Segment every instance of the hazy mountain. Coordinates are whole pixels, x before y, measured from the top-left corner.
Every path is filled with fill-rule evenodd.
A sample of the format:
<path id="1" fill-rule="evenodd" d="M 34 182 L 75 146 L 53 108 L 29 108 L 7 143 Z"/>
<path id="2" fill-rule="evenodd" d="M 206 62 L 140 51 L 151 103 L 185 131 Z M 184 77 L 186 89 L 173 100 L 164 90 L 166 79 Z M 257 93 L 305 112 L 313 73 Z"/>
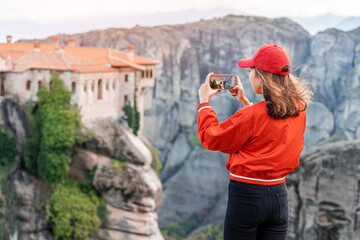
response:
<path id="1" fill-rule="evenodd" d="M 314 35 L 321 31 L 325 31 L 327 29 L 332 28 L 336 28 L 340 30 L 347 31 L 349 31 L 358 28 L 360 25 L 360 17 L 351 16 L 351 17 L 338 16 L 330 13 L 326 13 L 328 14 L 320 15 L 315 17 L 307 18 L 296 17 L 290 18 L 298 23 L 303 27 L 310 33 Z"/>
<path id="2" fill-rule="evenodd" d="M 304 27 L 307 31 L 313 35 L 314 35 L 320 31 L 327 30 L 325 29 L 332 28 L 346 18 L 344 17 L 336 16 L 336 15 L 329 13 L 325 14 L 314 17 L 308 18 L 294 17 L 289 19 L 291 19 L 297 22 Z"/>
<path id="3" fill-rule="evenodd" d="M 91 18 L 79 18 L 67 19 L 60 22 L 44 23 L 40 23 L 28 21 L 6 21 L 0 20 L 0 42 L 4 42 L 6 38 L 6 35 L 13 35 L 13 41 L 23 39 L 45 38 L 50 35 L 55 35 L 61 33 L 73 34 L 98 29 L 127 27 L 127 28 L 136 26 L 134 25 L 151 26 L 173 24 L 182 24 L 197 21 L 201 19 L 210 19 L 216 17 L 222 17 L 229 13 L 240 14 L 245 14 L 244 12 L 226 8 L 219 8 L 215 9 L 211 9 L 207 11 L 189 10 L 169 12 L 161 12 L 148 14 L 138 13 L 116 14 L 117 15 L 102 14 L 91 16 Z"/>
<path id="4" fill-rule="evenodd" d="M 50 35 L 55 35 L 61 33 L 73 34 L 98 29 L 127 27 L 128 28 L 137 25 L 152 27 L 151 26 L 175 24 L 182 24 L 197 21 L 201 19 L 208 19 L 222 17 L 228 14 L 246 15 L 246 12 L 241 11 L 228 8 L 218 8 L 205 11 L 200 11 L 191 9 L 187 10 L 168 12 L 161 12 L 145 14 L 143 13 L 111 14 L 102 14 L 96 15 L 86 18 L 77 18 L 67 19 L 60 22 L 53 22 L 41 23 L 29 21 L 6 21 L 0 20 L 0 42 L 5 41 L 6 35 L 13 35 L 13 42 L 22 39 L 45 38 Z M 346 31 L 354 29 L 360 25 L 360 17 L 350 17 L 338 16 L 331 13 L 309 18 L 301 17 L 291 17 L 289 18 L 298 23 L 310 33 L 314 35 L 320 31 L 323 31 L 329 28 L 337 28 Z"/>
<path id="5" fill-rule="evenodd" d="M 343 20 L 334 27 L 340 29 L 342 30 L 347 31 L 349 31 L 358 28 L 360 25 L 360 17 L 350 17 Z"/>

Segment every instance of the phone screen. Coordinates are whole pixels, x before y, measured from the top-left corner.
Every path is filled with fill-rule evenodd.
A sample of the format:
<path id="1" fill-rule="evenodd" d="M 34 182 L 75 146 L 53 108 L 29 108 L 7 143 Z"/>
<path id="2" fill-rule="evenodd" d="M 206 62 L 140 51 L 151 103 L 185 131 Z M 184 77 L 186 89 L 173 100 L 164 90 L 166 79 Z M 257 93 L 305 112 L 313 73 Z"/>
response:
<path id="1" fill-rule="evenodd" d="M 234 88 L 236 84 L 236 75 L 224 74 L 214 74 L 210 76 L 210 87 L 213 89 L 228 90 Z"/>

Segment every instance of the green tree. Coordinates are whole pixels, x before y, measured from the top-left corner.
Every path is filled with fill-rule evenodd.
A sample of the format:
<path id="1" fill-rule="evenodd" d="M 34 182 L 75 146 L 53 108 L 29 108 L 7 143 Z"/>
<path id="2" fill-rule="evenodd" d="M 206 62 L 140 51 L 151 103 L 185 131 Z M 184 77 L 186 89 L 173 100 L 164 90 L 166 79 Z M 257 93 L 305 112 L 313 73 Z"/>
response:
<path id="1" fill-rule="evenodd" d="M 140 114 L 138 110 L 137 109 L 137 102 L 136 95 L 134 92 L 134 117 L 133 128 L 133 132 L 136 136 L 137 134 L 137 133 L 140 127 Z"/>
<path id="2" fill-rule="evenodd" d="M 140 126 L 140 114 L 137 109 L 137 104 L 136 95 L 134 92 L 134 106 L 132 107 L 129 102 L 123 107 L 124 112 L 127 117 L 127 122 L 129 127 L 133 129 L 134 136 L 135 134 L 136 136 Z"/>
<path id="3" fill-rule="evenodd" d="M 150 151 L 152 155 L 152 161 L 151 165 L 153 169 L 157 174 L 158 176 L 160 175 L 160 171 L 162 168 L 162 163 L 159 157 L 160 152 L 161 153 L 159 149 L 156 148 L 151 145 L 144 144 L 146 145 L 146 146 Z"/>
<path id="4" fill-rule="evenodd" d="M 39 127 L 38 118 L 36 114 L 33 114 L 34 107 L 31 105 L 33 105 L 31 100 L 30 103 L 25 106 L 24 109 L 25 114 L 29 131 L 30 137 L 26 138 L 25 141 L 25 167 L 33 174 L 37 174 L 38 168 L 38 164 L 37 164 L 40 145 L 40 131 Z"/>
<path id="5" fill-rule="evenodd" d="M 55 193 L 52 195 L 51 200 L 50 212 L 49 217 L 54 224 L 53 231 L 56 239 L 69 240 L 81 240 L 88 239 L 91 234 L 99 229 L 101 222 L 100 218 L 98 216 L 97 210 L 98 203 L 81 191 L 77 184 L 57 184 Z"/>
<path id="6" fill-rule="evenodd" d="M 75 144 L 76 140 L 75 135 L 81 125 L 81 120 L 77 110 L 70 105 L 71 92 L 67 90 L 63 81 L 59 77 L 59 72 L 53 73 L 51 78 L 52 86 L 51 90 L 47 90 L 44 84 L 37 94 L 38 98 L 38 106 L 40 129 L 40 145 L 37 164 L 39 177 L 48 182 L 54 183 L 64 181 L 68 176 L 68 166 L 71 161 L 69 148 Z"/>
<path id="7" fill-rule="evenodd" d="M 70 150 L 76 143 L 76 134 L 81 126 L 81 118 L 76 108 L 70 105 L 71 93 L 65 86 L 63 81 L 59 77 L 59 73 L 57 72 L 51 75 L 51 89 L 47 90 L 45 83 L 37 94 L 38 98 L 38 110 L 34 115 L 32 104 L 25 107 L 25 111 L 30 130 L 31 137 L 26 140 L 25 149 L 25 165 L 31 172 L 36 173 L 46 182 L 55 184 L 56 190 L 50 200 L 50 208 L 47 208 L 47 212 L 48 220 L 53 223 L 53 232 L 56 239 L 88 239 L 91 233 L 98 230 L 102 222 L 106 221 L 105 216 L 107 212 L 105 202 L 97 193 L 92 186 L 94 170 L 87 174 L 86 180 L 82 182 L 76 181 L 69 177 L 68 172 L 72 154 Z"/>
<path id="8" fill-rule="evenodd" d="M 223 238 L 223 222 L 208 226 L 203 230 L 199 233 L 192 236 L 186 239 L 187 240 L 222 240 Z"/>
<path id="9" fill-rule="evenodd" d="M 14 137 L 10 137 L 1 127 L 0 129 L 0 169 L 3 169 L 8 168 L 15 164 L 15 158 L 17 154 L 16 144 L 15 139 Z"/>
<path id="10" fill-rule="evenodd" d="M 216 80 L 212 80 L 214 81 L 211 81 L 211 85 L 210 85 L 212 89 L 217 89 L 218 87 L 216 83 Z"/>
<path id="11" fill-rule="evenodd" d="M 163 235 L 167 237 L 166 239 L 175 239 L 177 240 L 184 239 L 186 235 L 186 231 L 184 229 L 181 225 L 174 223 L 170 223 L 172 224 L 168 224 L 162 227 L 161 226 L 161 231 Z"/>
<path id="12" fill-rule="evenodd" d="M 132 128 L 133 122 L 133 109 L 130 104 L 130 102 L 128 102 L 123 108 L 124 111 L 126 116 L 127 116 L 127 122 L 129 127 Z"/>
<path id="13" fill-rule="evenodd" d="M 200 139 L 199 139 L 197 134 L 193 134 L 195 135 L 190 135 L 188 138 L 189 143 L 191 148 L 194 149 L 196 149 L 202 147 L 202 145 L 200 141 Z"/>

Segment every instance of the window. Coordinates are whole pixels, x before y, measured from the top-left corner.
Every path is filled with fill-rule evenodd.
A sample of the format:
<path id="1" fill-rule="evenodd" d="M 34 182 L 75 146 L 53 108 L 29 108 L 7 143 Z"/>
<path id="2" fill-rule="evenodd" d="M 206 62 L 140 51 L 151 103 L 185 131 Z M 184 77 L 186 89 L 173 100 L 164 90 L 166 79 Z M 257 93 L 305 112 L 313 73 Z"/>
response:
<path id="1" fill-rule="evenodd" d="M 115 80 L 113 80 L 113 88 L 115 91 Z"/>
<path id="2" fill-rule="evenodd" d="M 71 90 L 72 88 L 72 93 L 76 93 L 76 84 L 77 83 L 73 82 L 72 83 Z"/>
<path id="3" fill-rule="evenodd" d="M 98 84 L 98 99 L 102 99 L 102 79 L 99 79 Z"/>
<path id="4" fill-rule="evenodd" d="M 151 68 L 150 70 L 150 78 L 152 78 L 153 73 Z"/>
<path id="5" fill-rule="evenodd" d="M 29 79 L 26 84 L 26 90 L 31 90 L 31 82 Z"/>
<path id="6" fill-rule="evenodd" d="M 42 81 L 38 81 L 38 90 L 40 90 L 42 85 Z"/>
<path id="7" fill-rule="evenodd" d="M 95 81 L 93 79 L 91 86 L 91 89 L 94 93 L 94 83 Z"/>
<path id="8" fill-rule="evenodd" d="M 144 78 L 145 74 L 144 70 L 143 72 L 142 70 L 142 78 Z"/>
<path id="9" fill-rule="evenodd" d="M 0 96 L 4 96 L 5 94 L 5 92 L 4 79 L 0 79 L 1 82 L 0 87 Z"/>
<path id="10" fill-rule="evenodd" d="M 49 89 L 52 90 L 52 81 L 50 81 L 49 84 Z"/>
<path id="11" fill-rule="evenodd" d="M 108 79 L 106 79 L 106 90 L 109 91 L 110 80 Z"/>
<path id="12" fill-rule="evenodd" d="M 148 70 L 146 70 L 146 78 L 148 78 Z"/>
<path id="13" fill-rule="evenodd" d="M 128 82 L 128 74 L 125 74 L 125 82 Z"/>
<path id="14" fill-rule="evenodd" d="M 126 94 L 124 97 L 124 103 L 127 104 L 128 100 L 128 96 Z"/>

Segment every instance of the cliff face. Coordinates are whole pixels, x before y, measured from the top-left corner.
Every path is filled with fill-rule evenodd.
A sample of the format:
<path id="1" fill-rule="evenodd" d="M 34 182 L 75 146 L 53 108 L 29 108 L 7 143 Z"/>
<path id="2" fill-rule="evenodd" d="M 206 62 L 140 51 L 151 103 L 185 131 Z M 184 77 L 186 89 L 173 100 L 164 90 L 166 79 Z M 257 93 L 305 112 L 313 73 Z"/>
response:
<path id="1" fill-rule="evenodd" d="M 159 230 L 156 211 L 162 203 L 162 185 L 159 178 L 151 167 L 152 155 L 150 151 L 140 139 L 135 136 L 116 118 L 110 118 L 84 122 L 80 135 L 84 142 L 75 148 L 77 153 L 72 159 L 69 171 L 69 175 L 73 178 L 82 181 L 86 179 L 86 175 L 89 170 L 94 170 L 93 186 L 105 200 L 106 208 L 109 213 L 106 217 L 106 223 L 90 239 L 129 239 L 163 239 Z M 9 213 L 8 219 L 18 219 L 12 234 L 14 239 L 29 239 L 33 238 L 46 239 L 53 239 L 50 229 L 51 225 L 46 219 L 46 213 L 45 209 L 54 190 L 48 186 L 40 179 L 31 175 L 25 171 L 21 160 L 27 128 L 26 122 L 21 107 L 14 100 L 6 99 L 0 103 L 2 114 L 0 114 L 0 125 L 6 126 L 15 135 L 17 142 L 17 146 L 20 152 L 16 167 L 9 175 L 4 186 L 8 186 L 14 192 L 13 209 Z"/>
<path id="2" fill-rule="evenodd" d="M 300 166 L 297 170 L 288 176 L 287 181 L 289 192 L 291 223 L 288 239 L 320 240 L 351 239 L 360 239 L 360 224 L 359 220 L 360 208 L 360 200 L 359 196 L 360 190 L 359 156 L 360 152 L 360 140 L 354 140 L 329 144 L 315 150 L 309 152 L 303 155 Z"/>
<path id="3" fill-rule="evenodd" d="M 354 139 L 360 137 L 360 107 L 359 109 L 360 97 L 359 93 L 360 85 L 360 29 L 349 32 L 345 32 L 334 29 L 329 29 L 314 36 L 311 43 L 310 55 L 307 62 L 311 72 L 311 80 L 315 86 L 315 100 L 324 104 L 331 112 L 333 116 L 335 125 L 333 131 L 333 135 L 336 131 L 338 139 Z"/>
<path id="4" fill-rule="evenodd" d="M 0 100 L 0 126 L 8 128 L 16 140 L 16 147 L 19 153 L 16 159 L 16 165 L 13 170 L 9 174 L 5 180 L 1 180 L 1 189 L 0 193 L 2 202 L 0 212 L 2 211 L 2 223 L 7 232 L 5 234 L 11 234 L 12 239 L 30 239 L 34 237 L 39 237 L 39 239 L 54 239 L 48 228 L 49 226 L 46 220 L 45 204 L 52 194 L 53 190 L 45 184 L 39 179 L 32 176 L 23 170 L 23 162 L 25 137 L 28 137 L 28 131 L 27 122 L 23 110 L 16 100 L 17 99 L 7 98 Z M 4 209 L 3 203 L 10 200 L 11 206 L 9 209 Z"/>
<path id="5" fill-rule="evenodd" d="M 150 151 L 139 138 L 132 134 L 132 132 L 120 124 L 118 118 L 112 119 L 102 119 L 84 122 L 84 135 L 90 129 L 95 135 L 87 136 L 92 145 L 86 144 L 77 149 L 78 153 L 73 159 L 70 171 L 70 175 L 81 180 L 81 174 L 83 169 L 91 169 L 96 168 L 93 181 L 93 185 L 105 200 L 107 209 L 110 213 L 106 217 L 107 222 L 93 239 L 126 239 L 130 240 L 137 239 L 163 239 L 158 226 L 158 217 L 156 211 L 160 206 L 162 201 L 162 185 L 159 178 L 151 167 L 152 155 Z M 118 159 L 116 162 L 112 159 Z"/>

